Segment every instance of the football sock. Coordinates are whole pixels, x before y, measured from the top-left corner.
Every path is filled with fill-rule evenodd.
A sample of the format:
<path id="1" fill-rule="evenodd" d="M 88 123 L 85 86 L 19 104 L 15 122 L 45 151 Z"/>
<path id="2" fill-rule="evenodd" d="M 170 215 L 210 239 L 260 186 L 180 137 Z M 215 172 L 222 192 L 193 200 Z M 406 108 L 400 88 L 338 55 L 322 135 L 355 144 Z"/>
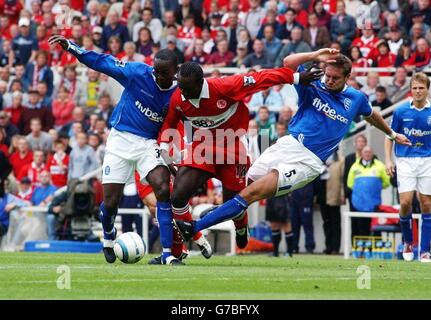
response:
<path id="1" fill-rule="evenodd" d="M 106 208 L 104 202 L 102 202 L 100 206 L 100 218 L 102 223 L 104 239 L 109 240 L 115 240 L 114 224 L 116 215 L 117 215 L 117 209 Z"/>
<path id="2" fill-rule="evenodd" d="M 293 253 L 293 232 L 291 231 L 287 233 L 285 233 L 286 251 L 289 255 L 292 255 Z"/>
<path id="3" fill-rule="evenodd" d="M 421 248 L 420 253 L 426 252 L 430 252 L 431 231 L 431 214 L 422 214 L 421 240 Z"/>
<path id="4" fill-rule="evenodd" d="M 193 220 L 190 210 L 189 204 L 186 205 L 186 206 L 182 208 L 178 208 L 172 207 L 172 211 L 174 216 L 174 219 L 183 221 L 190 222 Z M 196 241 L 201 238 L 202 234 L 200 231 L 193 235 L 193 240 Z"/>
<path id="5" fill-rule="evenodd" d="M 171 249 L 173 242 L 173 233 L 172 212 L 171 205 L 170 201 L 164 202 L 157 201 L 157 209 L 156 214 L 159 225 L 160 236 L 160 240 L 163 248 L 162 259 L 164 263 L 167 257 L 171 256 Z"/>
<path id="6" fill-rule="evenodd" d="M 412 230 L 412 216 L 410 213 L 410 215 L 403 217 L 404 216 L 400 216 L 400 222 L 403 240 L 404 242 L 408 243 L 412 243 L 413 239 Z"/>
<path id="7" fill-rule="evenodd" d="M 248 224 L 248 215 L 246 210 L 239 219 L 233 219 L 233 220 L 235 227 L 236 230 L 241 229 L 247 226 Z"/>
<path id="8" fill-rule="evenodd" d="M 236 195 L 234 198 L 226 202 L 222 205 L 211 211 L 201 219 L 197 221 L 194 225 L 194 233 L 227 220 L 229 220 L 239 216 L 247 209 L 248 205 L 246 201 L 239 195 Z"/>
<path id="9" fill-rule="evenodd" d="M 279 230 L 272 230 L 271 236 L 273 245 L 273 256 L 279 256 L 279 244 L 281 240 L 281 231 Z"/>

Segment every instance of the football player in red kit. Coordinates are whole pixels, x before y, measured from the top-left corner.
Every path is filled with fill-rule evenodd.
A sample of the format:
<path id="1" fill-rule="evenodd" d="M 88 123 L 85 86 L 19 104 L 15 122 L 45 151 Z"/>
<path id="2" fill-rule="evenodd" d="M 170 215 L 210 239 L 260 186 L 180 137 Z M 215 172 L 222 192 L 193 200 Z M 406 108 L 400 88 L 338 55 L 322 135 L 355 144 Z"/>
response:
<path id="1" fill-rule="evenodd" d="M 184 119 L 185 133 L 187 139 L 185 152 L 175 178 L 171 200 L 174 219 L 190 221 L 189 199 L 209 178 L 214 177 L 222 181 L 223 187 L 223 202 L 231 199 L 246 186 L 246 174 L 250 164 L 247 152 L 245 135 L 248 128 L 249 112 L 243 100 L 247 96 L 252 94 L 283 83 L 296 84 L 300 83 L 307 84 L 322 77 L 321 70 L 312 71 L 308 70 L 301 73 L 294 73 L 291 69 L 285 68 L 270 69 L 258 72 L 219 78 L 204 79 L 203 71 L 199 64 L 191 62 L 187 62 L 180 67 L 177 78 L 178 87 L 171 97 L 169 109 L 161 133 L 160 145 L 162 150 L 168 150 L 168 143 L 175 138 L 175 130 L 179 121 Z M 244 248 L 248 242 L 248 214 L 244 212 L 233 219 L 236 229 L 236 241 L 239 248 Z"/>

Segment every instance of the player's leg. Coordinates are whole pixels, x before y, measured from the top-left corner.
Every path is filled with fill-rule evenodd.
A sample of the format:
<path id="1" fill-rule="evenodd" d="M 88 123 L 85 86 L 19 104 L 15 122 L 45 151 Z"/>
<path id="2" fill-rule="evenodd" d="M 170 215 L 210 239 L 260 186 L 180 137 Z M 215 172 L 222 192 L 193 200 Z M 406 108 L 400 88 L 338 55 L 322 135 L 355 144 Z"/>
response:
<path id="1" fill-rule="evenodd" d="M 100 206 L 100 218 L 102 223 L 103 231 L 103 250 L 105 258 L 108 263 L 113 263 L 116 259 L 115 253 L 113 249 L 114 245 L 114 241 L 116 237 L 116 230 L 114 226 L 115 219 L 118 211 L 119 203 L 123 194 L 124 184 L 120 183 L 104 183 L 103 186 L 104 195 L 102 204 Z"/>
<path id="2" fill-rule="evenodd" d="M 205 184 L 212 177 L 211 173 L 194 167 L 182 166 L 178 170 L 174 183 L 171 199 L 172 203 L 172 208 L 174 219 L 187 222 L 192 221 L 192 216 L 190 211 L 189 202 L 190 198 L 195 194 L 197 190 Z M 193 235 L 193 240 L 200 249 L 203 256 L 208 259 L 212 256 L 212 249 L 207 239 L 203 236 L 201 232 L 198 232 Z M 178 250 L 182 251 L 182 243 L 179 243 Z"/>
<path id="3" fill-rule="evenodd" d="M 152 192 L 148 194 L 142 200 L 145 206 L 147 206 L 152 216 L 155 217 L 156 211 L 157 200 L 155 196 L 154 192 Z"/>
<path id="4" fill-rule="evenodd" d="M 430 248 L 431 234 L 431 194 L 424 194 L 419 191 L 419 199 L 421 207 L 422 216 L 421 239 L 421 246 L 420 250 L 421 254 L 421 262 L 431 262 Z M 429 184 L 427 193 L 431 193 L 431 184 Z"/>
<path id="5" fill-rule="evenodd" d="M 286 245 L 286 254 L 284 255 L 287 255 L 291 257 L 293 256 L 293 237 L 292 226 L 289 220 L 288 222 L 283 223 L 281 227 L 284 232 Z"/>
<path id="6" fill-rule="evenodd" d="M 163 249 L 161 262 L 164 264 L 180 264 L 181 262 L 172 255 L 171 250 L 173 239 L 172 209 L 170 199 L 170 173 L 167 167 L 163 165 L 159 165 L 152 169 L 145 178 L 151 186 L 157 200 L 156 207 L 156 214 L 159 225 L 160 238 Z"/>
<path id="7" fill-rule="evenodd" d="M 414 194 L 414 191 L 410 191 L 404 192 L 399 193 L 400 203 L 399 216 L 400 214 L 400 223 L 403 241 L 404 245 L 403 252 L 403 256 L 404 260 L 408 261 L 412 261 L 414 257 L 413 250 L 412 216 L 412 202 Z"/>
<path id="8" fill-rule="evenodd" d="M 271 228 L 271 238 L 273 245 L 273 254 L 271 254 L 275 257 L 278 257 L 279 255 L 279 245 L 281 241 L 281 223 L 273 221 L 270 222 Z"/>

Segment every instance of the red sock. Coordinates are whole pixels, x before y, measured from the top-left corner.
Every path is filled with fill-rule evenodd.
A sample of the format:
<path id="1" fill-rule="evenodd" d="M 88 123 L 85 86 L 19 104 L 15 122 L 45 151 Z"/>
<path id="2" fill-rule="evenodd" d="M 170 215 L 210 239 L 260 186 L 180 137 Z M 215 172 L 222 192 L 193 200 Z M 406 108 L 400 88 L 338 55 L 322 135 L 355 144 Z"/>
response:
<path id="1" fill-rule="evenodd" d="M 172 255 L 178 258 L 181 256 L 183 248 L 183 242 L 181 237 L 176 230 L 173 230 L 173 241 L 172 245 L 171 250 Z"/>
<path id="2" fill-rule="evenodd" d="M 175 219 L 188 222 L 193 221 L 192 216 L 190 212 L 189 206 L 188 204 L 183 208 L 178 209 L 173 207 L 172 208 L 174 219 Z M 199 239 L 202 235 L 203 234 L 199 231 L 193 236 L 193 240 L 195 241 Z"/>
<path id="3" fill-rule="evenodd" d="M 248 225 L 248 215 L 246 210 L 244 213 L 240 218 L 233 220 L 235 227 L 236 230 L 240 229 Z"/>

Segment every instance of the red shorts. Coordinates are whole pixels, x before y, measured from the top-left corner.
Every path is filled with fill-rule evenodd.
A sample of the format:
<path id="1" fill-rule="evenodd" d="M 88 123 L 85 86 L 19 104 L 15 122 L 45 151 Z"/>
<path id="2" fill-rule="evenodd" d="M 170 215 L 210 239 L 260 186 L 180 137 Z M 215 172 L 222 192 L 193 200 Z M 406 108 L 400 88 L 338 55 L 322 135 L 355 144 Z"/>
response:
<path id="1" fill-rule="evenodd" d="M 181 164 L 178 166 L 191 167 L 196 168 L 211 173 L 213 177 L 221 181 L 223 186 L 224 187 L 232 191 L 240 191 L 246 187 L 246 175 L 248 170 L 250 166 L 250 162 L 248 158 L 248 164 L 217 164 L 213 165 L 209 164 L 197 164 L 193 163 L 189 164 Z"/>
<path id="2" fill-rule="evenodd" d="M 137 189 L 138 194 L 140 198 L 141 199 L 143 200 L 147 195 L 153 192 L 153 191 L 152 187 L 148 184 L 144 184 L 140 182 L 140 178 L 138 173 L 136 171 L 135 174 L 135 181 Z"/>

